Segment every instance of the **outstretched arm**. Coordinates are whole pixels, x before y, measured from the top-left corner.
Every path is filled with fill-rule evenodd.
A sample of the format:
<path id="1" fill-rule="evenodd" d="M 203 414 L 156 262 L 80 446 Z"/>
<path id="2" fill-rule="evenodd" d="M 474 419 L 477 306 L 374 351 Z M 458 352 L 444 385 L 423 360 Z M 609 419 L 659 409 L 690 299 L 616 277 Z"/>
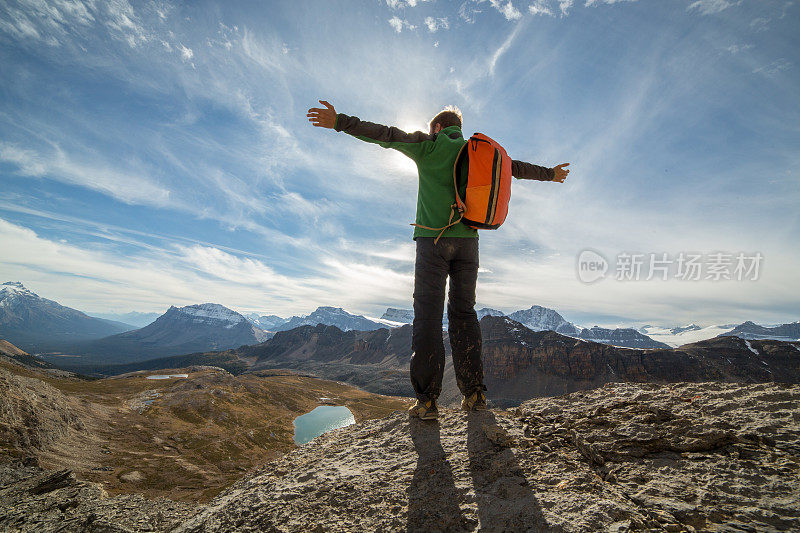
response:
<path id="1" fill-rule="evenodd" d="M 569 166 L 569 163 L 564 163 L 552 168 L 548 168 L 521 161 L 512 160 L 512 176 L 521 179 L 530 179 L 544 181 L 553 181 L 563 183 L 570 171 L 564 167 Z"/>
<path id="2" fill-rule="evenodd" d="M 385 148 L 392 148 L 397 150 L 416 161 L 419 157 L 433 146 L 433 138 L 428 134 L 419 131 L 412 133 L 407 133 L 397 128 L 360 120 L 358 117 L 345 115 L 341 113 L 337 114 L 333 106 L 326 101 L 319 100 L 327 109 L 313 108 L 308 110 L 307 117 L 314 126 L 319 127 L 331 128 L 337 131 L 342 131 L 364 141 L 377 144 Z"/>

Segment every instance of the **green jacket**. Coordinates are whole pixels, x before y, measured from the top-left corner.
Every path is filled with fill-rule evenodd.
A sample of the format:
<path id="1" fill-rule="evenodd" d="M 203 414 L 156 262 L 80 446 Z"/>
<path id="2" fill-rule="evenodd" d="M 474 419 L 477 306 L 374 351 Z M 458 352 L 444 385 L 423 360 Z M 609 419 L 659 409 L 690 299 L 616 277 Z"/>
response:
<path id="1" fill-rule="evenodd" d="M 363 121 L 356 117 L 339 113 L 336 120 L 335 130 L 344 132 L 364 141 L 377 144 L 385 148 L 393 148 L 411 158 L 417 165 L 419 179 L 416 218 L 416 224 L 436 228 L 447 226 L 451 211 L 450 206 L 455 203 L 455 193 L 453 183 L 453 168 L 457 154 L 465 142 L 461 130 L 458 126 L 450 126 L 433 135 L 421 132 L 407 133 L 397 128 Z M 555 177 L 552 169 L 514 160 L 512 164 L 512 175 L 517 178 L 550 181 Z M 445 231 L 442 236 L 447 237 L 477 237 L 478 231 L 459 222 Z M 436 237 L 440 232 L 416 227 L 412 238 L 423 237 Z"/>

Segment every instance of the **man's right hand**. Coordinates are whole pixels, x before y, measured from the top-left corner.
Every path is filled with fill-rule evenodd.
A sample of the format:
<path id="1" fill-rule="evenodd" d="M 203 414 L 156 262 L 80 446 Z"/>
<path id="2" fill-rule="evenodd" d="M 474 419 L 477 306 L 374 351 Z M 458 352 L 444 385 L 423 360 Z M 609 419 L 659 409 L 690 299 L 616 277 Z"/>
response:
<path id="1" fill-rule="evenodd" d="M 337 114 L 333 106 L 329 102 L 320 100 L 318 101 L 327 108 L 326 109 L 316 108 L 310 108 L 307 113 L 308 120 L 316 127 L 334 128 L 336 121 Z"/>
<path id="2" fill-rule="evenodd" d="M 569 163 L 564 163 L 559 165 L 558 165 L 553 168 L 554 172 L 554 177 L 553 181 L 563 183 L 570 171 L 564 167 L 569 166 Z"/>

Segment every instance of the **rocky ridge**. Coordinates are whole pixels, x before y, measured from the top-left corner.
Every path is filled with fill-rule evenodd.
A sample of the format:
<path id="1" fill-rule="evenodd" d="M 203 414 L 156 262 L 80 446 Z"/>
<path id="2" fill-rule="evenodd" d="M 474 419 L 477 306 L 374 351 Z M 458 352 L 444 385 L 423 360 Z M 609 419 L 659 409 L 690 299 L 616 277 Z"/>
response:
<path id="1" fill-rule="evenodd" d="M 489 411 L 476 414 L 444 409 L 438 422 L 421 422 L 400 414 L 331 432 L 263 467 L 211 501 L 207 508 L 175 530 L 182 532 L 229 531 L 543 531 L 574 532 L 619 531 L 751 531 L 797 530 L 800 526 L 800 487 L 796 482 L 800 469 L 800 386 L 775 384 L 743 385 L 707 382 L 665 385 L 613 383 L 594 390 L 529 401 L 513 411 Z"/>
<path id="2" fill-rule="evenodd" d="M 482 321 L 484 370 L 489 399 L 505 406 L 511 406 L 536 396 L 551 396 L 596 387 L 608 382 L 651 382 L 662 383 L 684 381 L 756 382 L 774 381 L 800 384 L 800 348 L 795 344 L 770 340 L 747 341 L 734 337 L 723 337 L 686 345 L 676 349 L 638 350 L 579 340 L 549 331 L 534 332 L 505 317 L 485 317 Z M 442 392 L 448 403 L 459 399 L 458 391 L 451 388 Z"/>
<path id="3" fill-rule="evenodd" d="M 444 408 L 438 422 L 423 422 L 400 413 L 330 432 L 252 472 L 203 506 L 127 494 L 110 498 L 98 485 L 76 480 L 69 470 L 45 471 L 33 464 L 11 463 L 0 466 L 0 529 L 24 531 L 175 531 L 180 532 L 331 531 L 531 531 L 575 533 L 606 531 L 733 532 L 798 530 L 800 522 L 800 385 L 704 382 L 665 385 L 616 383 L 559 397 L 534 399 L 511 411 L 493 410 L 471 414 Z"/>

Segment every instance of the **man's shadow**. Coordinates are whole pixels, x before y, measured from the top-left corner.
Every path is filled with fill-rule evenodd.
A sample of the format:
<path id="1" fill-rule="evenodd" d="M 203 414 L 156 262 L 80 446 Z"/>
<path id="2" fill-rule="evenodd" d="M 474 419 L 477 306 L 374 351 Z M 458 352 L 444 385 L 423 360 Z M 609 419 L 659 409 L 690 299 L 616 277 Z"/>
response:
<path id="1" fill-rule="evenodd" d="M 470 472 L 472 477 L 481 531 L 510 531 L 561 532 L 562 528 L 548 525 L 541 508 L 511 448 L 499 446 L 489 440 L 484 427 L 498 424 L 493 412 L 487 410 L 467 413 L 467 444 Z"/>
<path id="2" fill-rule="evenodd" d="M 475 529 L 467 524 L 459 506 L 462 496 L 456 486 L 451 468 L 441 443 L 439 422 L 421 421 L 413 417 L 409 421 L 411 437 L 418 456 L 416 468 L 408 492 L 408 513 L 407 532 L 437 532 L 468 531 Z"/>

